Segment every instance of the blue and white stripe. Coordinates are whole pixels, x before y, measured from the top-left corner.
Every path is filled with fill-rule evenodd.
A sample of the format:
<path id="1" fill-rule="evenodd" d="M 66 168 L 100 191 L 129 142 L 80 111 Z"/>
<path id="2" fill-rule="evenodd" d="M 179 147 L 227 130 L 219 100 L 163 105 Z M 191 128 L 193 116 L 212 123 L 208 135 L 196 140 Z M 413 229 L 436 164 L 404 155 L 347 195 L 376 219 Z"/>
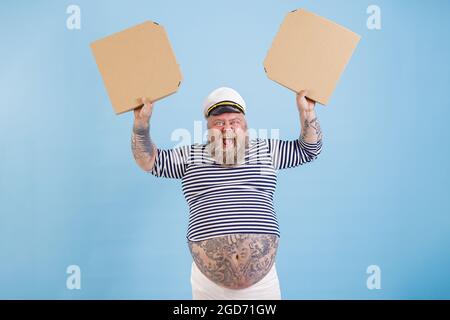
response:
<path id="1" fill-rule="evenodd" d="M 299 139 L 288 141 L 273 139 L 255 139 L 250 142 L 248 153 L 243 164 L 235 167 L 225 167 L 218 164 L 207 154 L 206 145 L 199 144 L 167 150 L 158 150 L 156 160 L 151 174 L 160 177 L 182 179 L 182 189 L 190 210 L 187 238 L 191 241 L 198 241 L 225 235 L 239 233 L 251 233 L 280 235 L 277 218 L 273 204 L 273 196 L 276 188 L 277 178 L 277 170 L 294 167 L 314 160 L 321 153 L 322 141 L 311 145 Z"/>

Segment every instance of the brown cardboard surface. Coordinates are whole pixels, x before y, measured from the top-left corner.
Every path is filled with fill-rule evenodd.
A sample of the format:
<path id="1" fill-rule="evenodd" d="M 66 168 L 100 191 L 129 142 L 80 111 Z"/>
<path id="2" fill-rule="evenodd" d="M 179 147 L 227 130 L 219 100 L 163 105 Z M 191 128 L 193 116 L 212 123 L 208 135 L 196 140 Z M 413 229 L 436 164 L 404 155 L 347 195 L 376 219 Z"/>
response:
<path id="1" fill-rule="evenodd" d="M 182 80 L 181 73 L 164 28 L 155 22 L 148 21 L 91 43 L 91 48 L 114 110 L 118 114 L 131 110 L 141 105 L 140 98 L 145 97 L 153 101 L 158 100 L 176 92 Z"/>
<path id="2" fill-rule="evenodd" d="M 304 89 L 308 90 L 308 98 L 325 105 L 327 105 L 339 79 L 360 40 L 360 36 L 345 28 L 331 21 L 303 9 L 299 9 L 289 13 L 284 20 L 264 61 L 264 67 L 269 78 L 274 81 L 296 92 Z"/>

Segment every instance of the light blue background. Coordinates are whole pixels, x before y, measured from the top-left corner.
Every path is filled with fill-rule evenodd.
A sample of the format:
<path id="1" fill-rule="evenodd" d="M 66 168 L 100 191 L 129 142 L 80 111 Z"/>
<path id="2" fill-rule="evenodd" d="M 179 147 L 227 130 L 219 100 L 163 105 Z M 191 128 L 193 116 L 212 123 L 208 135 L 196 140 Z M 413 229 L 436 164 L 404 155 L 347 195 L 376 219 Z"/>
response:
<path id="1" fill-rule="evenodd" d="M 100 1 L 81 1 L 1 1 L 0 8 L 0 298 L 55 299 L 190 299 L 190 257 L 185 238 L 188 212 L 179 181 L 159 179 L 144 173 L 135 165 L 130 148 L 132 113 L 116 116 L 113 112 L 89 46 L 90 42 L 148 19 L 156 21 L 165 27 L 185 78 L 179 92 L 157 103 L 152 120 L 152 134 L 159 147 L 169 148 L 175 144 L 169 137 L 175 128 L 193 129 L 193 122 L 201 119 L 201 102 L 212 89 L 224 85 L 236 88 L 247 99 L 249 126 L 256 128 L 279 128 L 283 139 L 295 139 L 300 132 L 294 94 L 266 78 L 261 64 L 287 11 L 303 7 L 337 22 L 362 35 L 362 39 L 328 106 L 316 106 L 324 134 L 324 151 L 314 163 L 280 172 L 276 203 L 282 234 L 277 262 L 283 297 L 287 299 L 379 299 L 450 298 L 450 252 L 449 148 L 450 88 L 449 1 L 334 1 Z M 366 9 L 372 3 L 381 7 L 382 31 L 372 31 L 366 28 Z M 72 264 L 80 265 L 82 290 L 66 289 L 66 267 Z M 68 31 L 66 9 L 72 3 L 81 7 L 81 30 Z M 381 290 L 368 290 L 366 268 L 373 264 L 380 266 L 382 273 Z"/>

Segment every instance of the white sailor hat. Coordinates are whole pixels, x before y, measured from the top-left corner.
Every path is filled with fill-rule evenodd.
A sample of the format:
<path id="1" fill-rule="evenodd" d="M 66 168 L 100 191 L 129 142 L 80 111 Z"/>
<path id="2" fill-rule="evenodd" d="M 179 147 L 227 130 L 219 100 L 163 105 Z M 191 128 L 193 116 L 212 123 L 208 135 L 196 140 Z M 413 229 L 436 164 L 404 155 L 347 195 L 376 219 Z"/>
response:
<path id="1" fill-rule="evenodd" d="M 225 87 L 220 87 L 211 92 L 205 100 L 203 104 L 203 110 L 205 117 L 209 117 L 211 115 L 218 115 L 227 112 L 241 113 L 245 115 L 246 111 L 246 105 L 244 100 L 239 93 L 235 90 L 231 88 Z"/>

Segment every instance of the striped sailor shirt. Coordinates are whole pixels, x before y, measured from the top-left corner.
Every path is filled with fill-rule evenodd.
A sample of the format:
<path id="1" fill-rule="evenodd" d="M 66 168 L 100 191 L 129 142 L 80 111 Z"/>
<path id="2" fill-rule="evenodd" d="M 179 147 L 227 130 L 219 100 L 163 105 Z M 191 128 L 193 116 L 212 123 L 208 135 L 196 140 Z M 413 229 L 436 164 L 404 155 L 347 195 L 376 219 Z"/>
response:
<path id="1" fill-rule="evenodd" d="M 156 159 L 151 173 L 155 176 L 182 180 L 182 189 L 190 210 L 187 239 L 191 241 L 198 241 L 231 234 L 242 233 L 272 234 L 280 236 L 279 227 L 273 204 L 273 197 L 277 182 L 277 170 L 299 166 L 315 159 L 321 151 L 322 145 L 321 140 L 314 144 L 309 144 L 300 139 L 287 141 L 275 139 L 254 139 L 249 142 L 248 149 L 243 163 L 237 166 L 221 166 L 207 153 L 206 144 L 196 144 L 165 150 L 158 149 Z"/>

